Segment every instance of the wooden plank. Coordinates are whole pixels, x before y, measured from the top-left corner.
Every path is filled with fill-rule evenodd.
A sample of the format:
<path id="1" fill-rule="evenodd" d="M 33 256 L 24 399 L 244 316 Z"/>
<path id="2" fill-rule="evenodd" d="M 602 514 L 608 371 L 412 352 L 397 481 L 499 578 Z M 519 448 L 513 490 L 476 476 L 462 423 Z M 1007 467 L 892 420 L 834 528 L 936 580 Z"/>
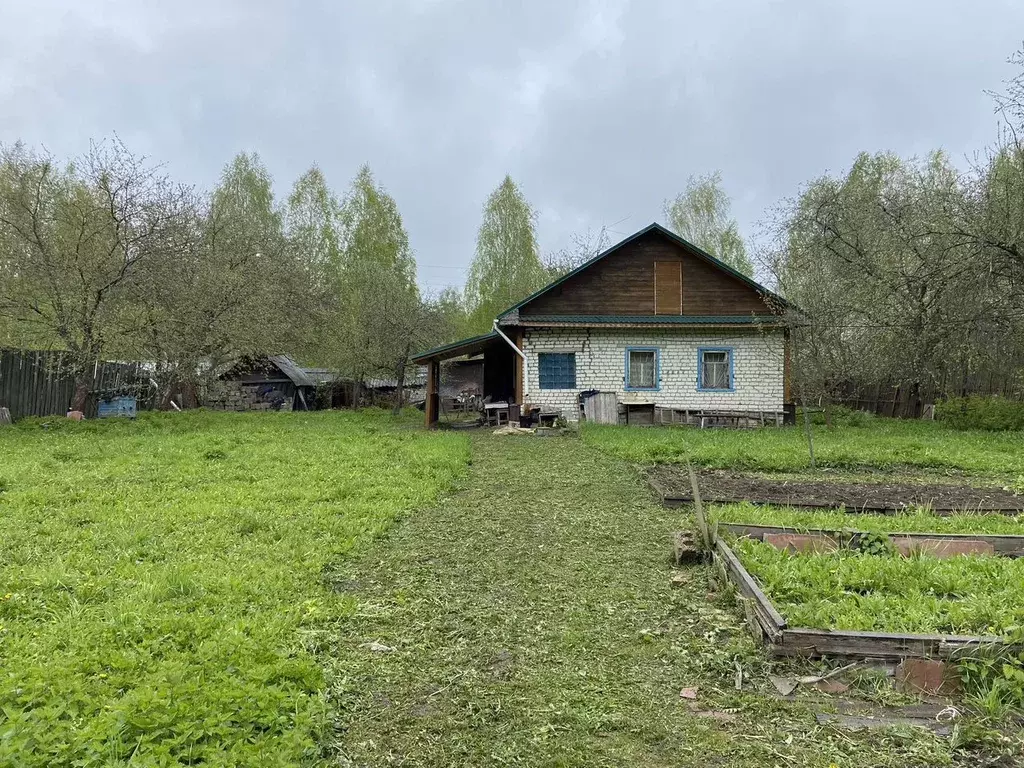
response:
<path id="1" fill-rule="evenodd" d="M 682 261 L 654 261 L 655 315 L 682 315 Z"/>
<path id="2" fill-rule="evenodd" d="M 886 534 L 894 538 L 905 538 L 913 540 L 938 540 L 959 541 L 976 540 L 990 543 L 998 555 L 1015 558 L 1024 556 L 1024 535 L 955 533 L 901 532 L 890 532 Z M 735 535 L 751 538 L 763 541 L 765 534 L 789 533 L 823 535 L 842 541 L 847 537 L 853 546 L 857 545 L 861 536 L 867 532 L 848 529 L 841 531 L 827 529 L 728 523 L 720 523 L 719 528 Z"/>
<path id="3" fill-rule="evenodd" d="M 705 498 L 704 502 L 718 504 L 746 503 L 756 506 L 784 506 L 799 509 L 819 509 L 837 511 L 841 508 L 828 503 L 809 502 L 805 503 L 791 501 L 782 502 L 774 501 L 761 501 L 745 498 L 715 496 L 710 498 Z M 1018 515 L 1024 512 L 1024 500 L 1020 506 L 1012 506 L 1004 505 L 982 508 L 959 509 L 955 508 L 933 507 L 929 508 L 929 513 L 942 517 L 965 514 L 995 514 Z M 890 515 L 905 514 L 909 508 L 868 504 L 857 507 L 842 507 L 845 512 L 852 515 L 867 513 Z M 692 503 L 694 499 L 684 493 L 673 492 L 665 496 L 665 506 L 676 506 Z"/>
<path id="4" fill-rule="evenodd" d="M 714 548 L 715 542 L 705 516 L 696 475 L 691 464 L 687 463 L 687 467 L 694 501 L 695 514 L 704 545 L 709 554 L 713 552 Z"/>
<path id="5" fill-rule="evenodd" d="M 905 658 L 950 658 L 964 651 L 1003 643 L 999 637 L 989 636 L 907 634 L 814 629 L 786 627 L 781 634 L 781 638 L 772 648 L 774 655 L 787 656 L 816 657 L 829 656 L 879 659 L 889 661 L 898 661 Z"/>
<path id="6" fill-rule="evenodd" d="M 438 420 L 439 398 L 439 371 L 440 363 L 436 360 L 432 359 L 427 362 L 427 381 L 425 409 L 425 421 L 426 427 L 431 428 L 435 426 Z"/>
<path id="7" fill-rule="evenodd" d="M 729 547 L 721 538 L 715 544 L 715 557 L 731 581 L 737 588 L 741 596 L 750 601 L 750 605 L 767 638 L 773 643 L 778 642 L 783 631 L 787 625 L 786 620 L 775 608 L 756 582 Z"/>
<path id="8" fill-rule="evenodd" d="M 653 288 L 656 263 L 675 262 L 681 264 L 682 306 L 684 315 L 766 315 L 770 313 L 761 295 L 749 285 L 713 266 L 702 258 L 656 232 L 651 232 L 627 244 L 589 269 L 583 271 L 523 307 L 520 314 L 621 315 L 655 315 L 655 292 Z"/>

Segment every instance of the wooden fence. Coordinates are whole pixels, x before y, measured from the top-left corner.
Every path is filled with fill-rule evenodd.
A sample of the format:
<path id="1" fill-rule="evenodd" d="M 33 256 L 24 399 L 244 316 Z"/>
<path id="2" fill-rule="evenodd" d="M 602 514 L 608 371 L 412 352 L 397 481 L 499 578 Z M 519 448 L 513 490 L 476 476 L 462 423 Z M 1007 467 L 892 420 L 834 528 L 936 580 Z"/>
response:
<path id="1" fill-rule="evenodd" d="M 0 405 L 8 408 L 14 420 L 31 416 L 46 416 L 63 415 L 67 412 L 74 390 L 74 380 L 66 353 L 42 351 L 0 350 Z M 88 417 L 95 417 L 99 399 L 106 395 L 131 394 L 137 396 L 139 409 L 152 407 L 153 394 L 149 376 L 141 364 L 98 361 L 94 364 L 86 413 Z"/>
<path id="2" fill-rule="evenodd" d="M 983 377 L 971 380 L 958 387 L 946 387 L 944 381 L 936 384 L 902 385 L 887 383 L 865 384 L 846 382 L 837 387 L 838 392 L 833 402 L 858 410 L 868 411 L 883 416 L 899 418 L 919 418 L 926 414 L 926 407 L 949 396 L 974 395 L 1000 395 L 1013 399 L 1020 399 L 1024 396 L 1016 379 Z"/>

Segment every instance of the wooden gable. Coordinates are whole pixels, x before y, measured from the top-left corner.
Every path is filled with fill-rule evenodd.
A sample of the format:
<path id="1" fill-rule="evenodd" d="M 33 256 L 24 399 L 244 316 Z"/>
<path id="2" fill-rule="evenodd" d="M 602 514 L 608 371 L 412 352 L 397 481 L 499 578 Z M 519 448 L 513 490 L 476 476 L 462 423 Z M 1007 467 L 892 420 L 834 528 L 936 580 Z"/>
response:
<path id="1" fill-rule="evenodd" d="M 525 321 L 534 315 L 637 316 L 665 315 L 704 316 L 734 316 L 769 313 L 768 307 L 757 288 L 700 255 L 658 228 L 651 228 L 519 307 L 520 317 Z"/>

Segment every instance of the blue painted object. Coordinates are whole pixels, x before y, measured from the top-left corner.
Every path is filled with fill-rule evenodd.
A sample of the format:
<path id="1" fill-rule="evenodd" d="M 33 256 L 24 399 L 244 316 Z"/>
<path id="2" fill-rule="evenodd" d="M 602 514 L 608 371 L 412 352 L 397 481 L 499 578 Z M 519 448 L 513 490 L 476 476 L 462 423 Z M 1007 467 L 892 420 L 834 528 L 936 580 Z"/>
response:
<path id="1" fill-rule="evenodd" d="M 99 401 L 98 406 L 98 417 L 103 418 L 122 417 L 135 418 L 137 414 L 137 398 L 133 396 L 121 396 L 113 398 Z"/>

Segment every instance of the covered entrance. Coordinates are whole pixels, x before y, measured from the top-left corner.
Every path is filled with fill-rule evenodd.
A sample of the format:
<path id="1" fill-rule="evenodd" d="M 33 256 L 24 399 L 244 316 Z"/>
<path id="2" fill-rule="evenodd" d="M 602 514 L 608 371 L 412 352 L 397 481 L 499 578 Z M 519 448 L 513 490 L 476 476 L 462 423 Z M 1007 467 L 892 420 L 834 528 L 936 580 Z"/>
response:
<path id="1" fill-rule="evenodd" d="M 442 364 L 446 361 L 482 356 L 483 369 L 481 403 L 484 407 L 501 403 L 522 404 L 522 360 L 505 339 L 495 331 L 486 334 L 470 338 L 432 349 L 412 358 L 412 362 L 427 366 L 427 382 L 425 412 L 426 425 L 431 428 L 437 424 L 442 408 L 442 399 L 446 394 L 443 389 Z M 509 336 L 521 349 L 521 337 L 517 334 Z"/>

